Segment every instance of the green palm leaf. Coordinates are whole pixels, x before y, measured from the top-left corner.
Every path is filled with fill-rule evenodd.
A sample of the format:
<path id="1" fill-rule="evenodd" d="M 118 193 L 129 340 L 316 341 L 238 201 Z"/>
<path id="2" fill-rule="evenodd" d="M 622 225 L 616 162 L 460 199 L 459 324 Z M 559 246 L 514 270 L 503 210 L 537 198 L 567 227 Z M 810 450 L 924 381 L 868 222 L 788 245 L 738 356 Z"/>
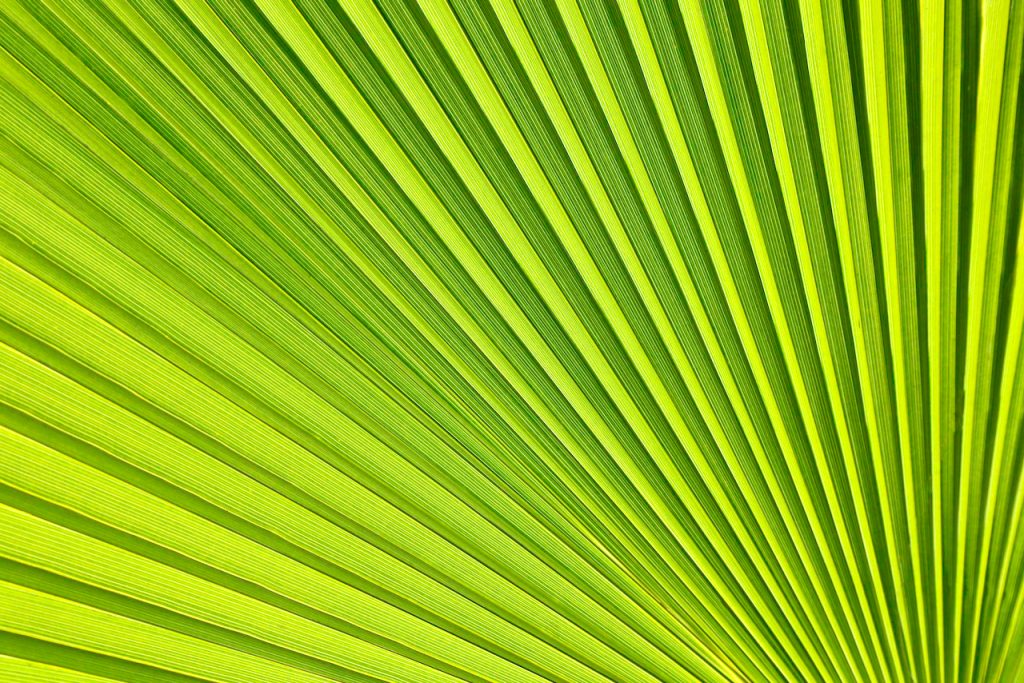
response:
<path id="1" fill-rule="evenodd" d="M 144 0 L 5 0 L 0 22 L 0 681 L 392 681 L 1007 681 L 1024 673 L 1024 1 L 746 0 Z"/>

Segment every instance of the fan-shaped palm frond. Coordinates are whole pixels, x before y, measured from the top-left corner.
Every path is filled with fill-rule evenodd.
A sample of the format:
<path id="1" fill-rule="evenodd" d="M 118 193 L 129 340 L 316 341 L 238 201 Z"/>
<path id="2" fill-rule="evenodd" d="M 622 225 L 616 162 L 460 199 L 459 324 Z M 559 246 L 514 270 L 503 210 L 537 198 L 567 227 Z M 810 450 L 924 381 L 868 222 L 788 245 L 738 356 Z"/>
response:
<path id="1" fill-rule="evenodd" d="M 1024 679 L 1024 237 L 1024 0 L 3 0 L 0 12 L 0 672 L 2 681 L 406 682 L 445 681 L 880 681 L 1010 682 Z"/>

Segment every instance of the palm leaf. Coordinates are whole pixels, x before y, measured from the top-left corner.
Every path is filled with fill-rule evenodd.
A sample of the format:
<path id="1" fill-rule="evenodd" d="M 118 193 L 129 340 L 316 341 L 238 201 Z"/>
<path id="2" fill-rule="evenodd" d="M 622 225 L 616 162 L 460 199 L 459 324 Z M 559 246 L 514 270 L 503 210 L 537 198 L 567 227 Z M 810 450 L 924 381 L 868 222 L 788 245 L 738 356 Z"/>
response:
<path id="1" fill-rule="evenodd" d="M 0 10 L 0 673 L 2 681 L 498 681 L 1017 681 L 1024 669 L 1024 1 L 744 0 L 223 0 L 5 0 Z"/>

